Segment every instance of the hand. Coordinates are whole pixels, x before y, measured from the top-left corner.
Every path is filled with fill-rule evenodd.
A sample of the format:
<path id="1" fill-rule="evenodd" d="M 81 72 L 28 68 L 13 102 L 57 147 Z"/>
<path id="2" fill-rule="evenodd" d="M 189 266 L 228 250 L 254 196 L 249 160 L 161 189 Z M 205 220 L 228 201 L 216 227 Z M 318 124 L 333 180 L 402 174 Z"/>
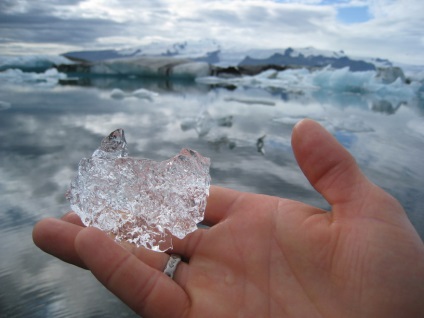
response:
<path id="1" fill-rule="evenodd" d="M 75 213 L 68 214 L 62 220 L 46 219 L 35 225 L 33 236 L 35 243 L 43 250 L 65 261 L 90 270 L 96 278 L 136 312 L 144 317 L 371 317 L 424 317 L 424 246 L 399 203 L 384 191 L 366 179 L 349 153 L 327 132 L 314 121 L 304 120 L 294 127 L 292 145 L 299 165 L 310 182 L 333 207 L 330 213 L 302 203 L 270 196 L 244 193 L 212 186 L 205 217 L 211 229 L 199 229 L 182 240 L 175 240 L 172 252 L 183 256 L 187 262 L 180 262 L 173 280 L 162 273 L 170 255 L 128 246 L 123 247 L 95 228 L 84 228 Z"/>

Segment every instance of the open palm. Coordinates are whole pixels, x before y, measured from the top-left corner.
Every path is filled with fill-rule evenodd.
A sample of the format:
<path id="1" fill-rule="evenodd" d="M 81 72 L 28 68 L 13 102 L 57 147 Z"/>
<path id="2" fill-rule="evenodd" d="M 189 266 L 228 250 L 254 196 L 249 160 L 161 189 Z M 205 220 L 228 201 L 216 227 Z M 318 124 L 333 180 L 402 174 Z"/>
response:
<path id="1" fill-rule="evenodd" d="M 305 120 L 295 127 L 292 139 L 293 149 L 300 166 L 311 183 L 331 204 L 332 211 L 328 212 L 294 201 L 268 196 L 245 193 L 212 186 L 204 222 L 210 225 L 210 229 L 200 229 L 181 240 L 175 239 L 172 252 L 181 255 L 185 261 L 178 266 L 173 280 L 162 273 L 169 255 L 130 246 L 120 246 L 98 229 L 84 228 L 75 214 L 68 214 L 62 220 L 46 219 L 37 224 L 34 230 L 34 240 L 39 247 L 65 261 L 90 270 L 110 290 L 143 317 L 379 317 L 424 317 L 424 246 L 398 202 L 363 176 L 350 154 L 340 146 L 334 138 L 315 122 Z"/>

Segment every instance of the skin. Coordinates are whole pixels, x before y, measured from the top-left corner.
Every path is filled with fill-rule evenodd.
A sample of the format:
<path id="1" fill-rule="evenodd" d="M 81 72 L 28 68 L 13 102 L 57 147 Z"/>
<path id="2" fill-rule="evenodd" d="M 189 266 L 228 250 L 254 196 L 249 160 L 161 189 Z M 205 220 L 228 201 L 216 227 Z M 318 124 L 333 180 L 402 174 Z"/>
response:
<path id="1" fill-rule="evenodd" d="M 162 273 L 169 255 L 127 245 L 119 245 L 104 233 L 94 228 L 84 228 L 75 213 L 66 214 L 61 220 L 47 219 L 40 221 L 35 227 L 33 233 L 34 242 L 43 250 L 67 262 L 90 270 L 97 279 L 137 313 L 145 317 L 334 317 L 424 317 L 424 246 L 401 206 L 394 198 L 372 183 L 362 174 L 352 156 L 320 125 L 310 120 L 304 120 L 295 126 L 292 137 L 292 145 L 298 164 L 312 185 L 332 206 L 330 213 L 299 202 L 275 197 L 248 193 L 212 186 L 204 221 L 210 225 L 211 229 L 199 229 L 182 240 L 175 240 L 172 252 L 182 255 L 184 261 L 178 266 L 173 280 Z"/>

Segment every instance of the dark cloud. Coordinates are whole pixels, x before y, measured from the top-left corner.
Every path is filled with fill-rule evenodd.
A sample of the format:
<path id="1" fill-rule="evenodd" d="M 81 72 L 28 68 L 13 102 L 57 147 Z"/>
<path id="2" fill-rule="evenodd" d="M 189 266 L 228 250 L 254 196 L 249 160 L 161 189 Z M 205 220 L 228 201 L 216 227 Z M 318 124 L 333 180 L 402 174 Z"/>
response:
<path id="1" fill-rule="evenodd" d="M 273 47 L 275 42 L 294 47 L 311 46 L 332 50 L 345 50 L 349 55 L 370 56 L 379 56 L 409 63 L 422 64 L 422 46 L 421 33 L 423 20 L 419 12 L 424 3 L 420 0 L 410 0 L 414 6 L 403 6 L 390 0 L 382 0 L 384 7 L 370 4 L 371 20 L 361 24 L 345 25 L 336 19 L 339 5 L 331 1 L 323 1 L 321 5 L 311 0 L 288 1 L 266 0 L 261 1 L 247 0 L 224 1 L 218 0 L 207 0 L 200 2 L 188 0 L 182 5 L 183 1 L 163 0 L 150 0 L 142 4 L 129 0 L 102 2 L 95 0 L 0 0 L 0 49 L 4 54 L 41 53 L 58 53 L 64 50 L 98 49 L 134 46 L 157 40 L 183 41 L 188 39 L 215 38 L 223 44 L 257 47 Z M 386 35 L 389 28 L 391 37 L 389 42 Z M 347 0 L 343 3 L 350 3 L 354 0 Z M 30 47 L 33 52 L 25 52 Z"/>
<path id="2" fill-rule="evenodd" d="M 75 5 L 84 1 L 82 0 L 50 0 L 46 1 L 41 0 L 41 1 L 15 0 L 2 0 L 0 3 L 0 12 L 25 12 L 32 11 L 37 9 L 46 10 L 51 9 L 55 6 L 64 6 Z"/>
<path id="3" fill-rule="evenodd" d="M 99 37 L 113 34 L 118 35 L 124 32 L 125 25 L 110 20 L 98 19 L 93 18 L 85 19 L 67 19 L 46 15 L 42 12 L 41 14 L 34 14 L 34 11 L 29 13 L 13 15 L 5 14 L 0 14 L 0 27 L 3 37 L 14 41 L 36 43 L 63 43 L 82 44 L 94 41 Z"/>
<path id="4" fill-rule="evenodd" d="M 99 37 L 112 35 L 117 36 L 121 35 L 124 31 L 126 25 L 111 20 L 96 18 L 68 18 L 58 15 L 57 10 L 58 6 L 73 5 L 78 4 L 82 0 L 55 0 L 35 2 L 30 3 L 20 1 L 6 0 L 1 2 L 0 7 L 0 25 L 3 41 L 17 42 L 73 44 L 82 45 L 93 42 Z"/>

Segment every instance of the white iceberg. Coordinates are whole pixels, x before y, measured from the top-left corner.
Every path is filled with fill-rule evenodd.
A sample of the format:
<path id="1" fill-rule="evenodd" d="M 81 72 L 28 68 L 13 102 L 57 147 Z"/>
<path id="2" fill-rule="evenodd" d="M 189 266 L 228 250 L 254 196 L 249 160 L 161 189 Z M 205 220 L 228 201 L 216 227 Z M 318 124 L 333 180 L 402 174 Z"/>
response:
<path id="1" fill-rule="evenodd" d="M 118 100 L 131 97 L 135 97 L 139 99 L 144 99 L 152 101 L 153 100 L 159 96 L 159 94 L 153 91 L 142 88 L 136 90 L 132 92 L 125 92 L 122 90 L 118 88 L 114 88 L 110 93 L 110 97 Z"/>
<path id="2" fill-rule="evenodd" d="M 28 72 L 24 72 L 19 69 L 9 69 L 0 73 L 0 79 L 10 83 L 35 83 L 51 85 L 56 85 L 60 79 L 66 79 L 67 75 L 63 73 L 58 72 L 57 69 L 51 68 L 53 69 L 49 69 L 42 73 Z"/>
<path id="3" fill-rule="evenodd" d="M 136 57 L 132 58 L 126 58 L 106 60 L 89 65 L 89 71 L 91 74 L 104 75 L 116 75 L 152 77 L 190 78 L 194 78 L 198 77 L 207 76 L 211 74 L 211 68 L 209 64 L 205 62 L 198 62 L 187 59 L 168 57 Z"/>
<path id="4" fill-rule="evenodd" d="M 145 99 L 152 100 L 157 97 L 159 96 L 159 94 L 150 90 L 144 89 L 143 87 L 132 92 L 131 95 L 140 99 Z"/>
<path id="5" fill-rule="evenodd" d="M 336 93 L 362 94 L 377 95 L 383 97 L 389 96 L 399 100 L 409 100 L 418 94 L 423 88 L 423 84 L 419 82 L 406 83 L 403 76 L 396 77 L 396 74 L 402 74 L 394 71 L 386 73 L 373 71 L 351 72 L 348 68 L 338 69 L 333 69 L 327 68 L 316 70 L 309 70 L 305 68 L 284 70 L 285 71 L 267 70 L 257 75 L 251 76 L 243 76 L 227 78 L 223 78 L 218 76 L 210 76 L 196 79 L 197 82 L 212 85 L 218 85 L 244 87 L 277 88 L 296 93 L 311 92 L 321 90 Z"/>
<path id="6" fill-rule="evenodd" d="M 218 127 L 231 127 L 233 123 L 233 116 L 228 116 L 216 118 L 213 118 L 207 110 L 203 110 L 205 111 L 200 112 L 198 116 L 194 117 L 189 117 L 182 120 L 180 126 L 183 131 L 194 129 L 197 133 L 199 137 L 203 137 L 207 135 L 213 128 Z"/>

